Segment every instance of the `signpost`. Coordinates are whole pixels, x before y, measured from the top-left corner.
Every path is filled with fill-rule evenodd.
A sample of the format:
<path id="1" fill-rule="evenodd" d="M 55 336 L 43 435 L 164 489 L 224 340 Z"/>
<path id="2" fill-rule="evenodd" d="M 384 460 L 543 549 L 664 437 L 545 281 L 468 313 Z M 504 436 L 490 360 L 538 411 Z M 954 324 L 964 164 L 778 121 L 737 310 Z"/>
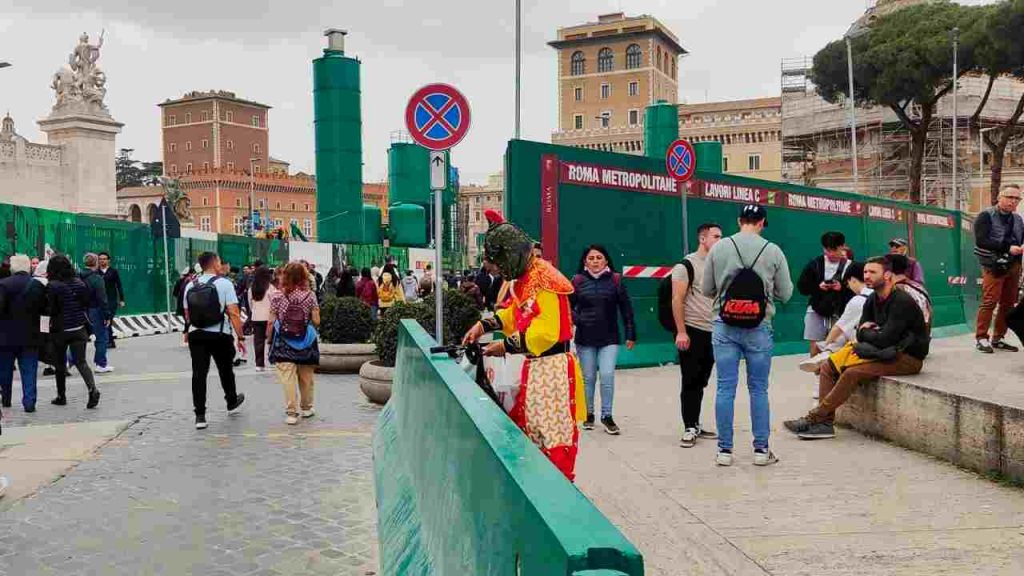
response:
<path id="1" fill-rule="evenodd" d="M 407 129 L 416 143 L 432 151 L 430 155 L 430 184 L 434 198 L 435 294 L 436 339 L 439 345 L 443 345 L 443 289 L 444 283 L 442 263 L 443 227 L 443 192 L 447 185 L 447 168 L 444 152 L 455 146 L 465 137 L 470 125 L 470 109 L 468 101 L 459 91 L 450 85 L 437 83 L 425 86 L 416 91 L 407 104 L 405 116 Z"/>
<path id="2" fill-rule="evenodd" d="M 684 255 L 689 253 L 688 232 L 687 192 L 683 184 L 692 178 L 696 170 L 696 154 L 692 146 L 688 141 L 679 139 L 673 142 L 668 148 L 666 155 L 666 167 L 670 176 L 677 181 L 680 192 L 682 207 L 682 223 L 683 249 Z"/>

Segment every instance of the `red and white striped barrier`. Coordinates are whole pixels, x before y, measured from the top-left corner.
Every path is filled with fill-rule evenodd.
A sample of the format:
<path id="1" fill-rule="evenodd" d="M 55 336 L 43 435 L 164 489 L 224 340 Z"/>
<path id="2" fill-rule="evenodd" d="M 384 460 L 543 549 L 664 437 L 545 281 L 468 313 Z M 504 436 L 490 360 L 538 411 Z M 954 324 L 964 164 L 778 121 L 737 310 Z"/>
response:
<path id="1" fill-rule="evenodd" d="M 948 276 L 948 284 L 956 286 L 956 285 L 963 286 L 967 284 L 967 278 L 964 276 Z"/>
<path id="2" fill-rule="evenodd" d="M 662 279 L 670 276 L 673 267 L 655 266 L 625 266 L 622 275 L 627 278 L 645 278 Z"/>

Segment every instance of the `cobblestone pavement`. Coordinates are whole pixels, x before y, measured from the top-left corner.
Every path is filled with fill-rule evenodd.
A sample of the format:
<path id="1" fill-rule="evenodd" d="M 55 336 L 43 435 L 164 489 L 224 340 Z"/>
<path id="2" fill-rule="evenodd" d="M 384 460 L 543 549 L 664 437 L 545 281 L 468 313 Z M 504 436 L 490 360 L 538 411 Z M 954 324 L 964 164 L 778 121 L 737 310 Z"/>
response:
<path id="1" fill-rule="evenodd" d="M 188 352 L 180 346 L 180 334 L 122 340 L 111 356 L 118 372 L 97 376 L 103 396 L 98 410 L 85 410 L 85 389 L 80 377 L 69 380 L 69 406 L 59 408 L 48 404 L 54 393 L 53 377 L 41 380 L 37 413 L 26 414 L 17 406 L 21 391 L 16 383 L 15 408 L 4 412 L 4 427 L 83 421 L 132 420 L 132 426 L 62 478 L 23 501 L 0 503 L 0 576 L 200 574 L 205 576 L 301 574 L 366 575 L 376 571 L 377 552 L 370 440 L 378 411 L 363 400 L 355 377 L 316 375 L 316 416 L 295 426 L 284 425 L 283 395 L 273 372 L 259 373 L 244 367 L 237 371 L 239 388 L 247 397 L 242 415 L 228 417 L 216 375 L 210 375 L 207 431 L 193 429 Z"/>

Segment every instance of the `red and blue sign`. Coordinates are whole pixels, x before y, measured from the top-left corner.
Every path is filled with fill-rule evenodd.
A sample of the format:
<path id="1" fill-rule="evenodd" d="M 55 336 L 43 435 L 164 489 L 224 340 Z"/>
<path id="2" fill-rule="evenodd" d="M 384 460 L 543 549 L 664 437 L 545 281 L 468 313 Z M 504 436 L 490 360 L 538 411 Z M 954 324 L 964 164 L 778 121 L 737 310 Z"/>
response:
<path id="1" fill-rule="evenodd" d="M 460 142 L 468 131 L 470 124 L 470 109 L 468 101 L 459 91 L 450 85 L 437 83 L 422 87 L 411 97 L 406 109 L 406 122 L 407 128 L 415 142 L 431 150 L 437 151 L 450 149 Z"/>
<path id="2" fill-rule="evenodd" d="M 685 182 L 691 179 L 696 171 L 696 154 L 691 144 L 685 140 L 675 140 L 668 148 L 666 156 L 666 165 L 669 175 L 676 180 L 680 182 Z"/>

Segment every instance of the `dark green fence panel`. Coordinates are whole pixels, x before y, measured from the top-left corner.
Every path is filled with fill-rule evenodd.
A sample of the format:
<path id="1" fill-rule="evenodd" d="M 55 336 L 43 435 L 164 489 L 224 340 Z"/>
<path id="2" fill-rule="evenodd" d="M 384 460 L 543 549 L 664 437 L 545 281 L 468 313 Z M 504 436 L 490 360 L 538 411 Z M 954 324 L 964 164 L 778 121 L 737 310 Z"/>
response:
<path id="1" fill-rule="evenodd" d="M 915 254 L 925 273 L 925 282 L 931 296 L 934 311 L 933 326 L 942 326 L 958 324 L 965 322 L 963 295 L 962 287 L 951 282 L 950 278 L 957 278 L 961 276 L 961 235 L 956 216 L 950 213 L 927 210 L 915 210 L 914 217 L 911 221 L 912 242 L 916 248 Z"/>

